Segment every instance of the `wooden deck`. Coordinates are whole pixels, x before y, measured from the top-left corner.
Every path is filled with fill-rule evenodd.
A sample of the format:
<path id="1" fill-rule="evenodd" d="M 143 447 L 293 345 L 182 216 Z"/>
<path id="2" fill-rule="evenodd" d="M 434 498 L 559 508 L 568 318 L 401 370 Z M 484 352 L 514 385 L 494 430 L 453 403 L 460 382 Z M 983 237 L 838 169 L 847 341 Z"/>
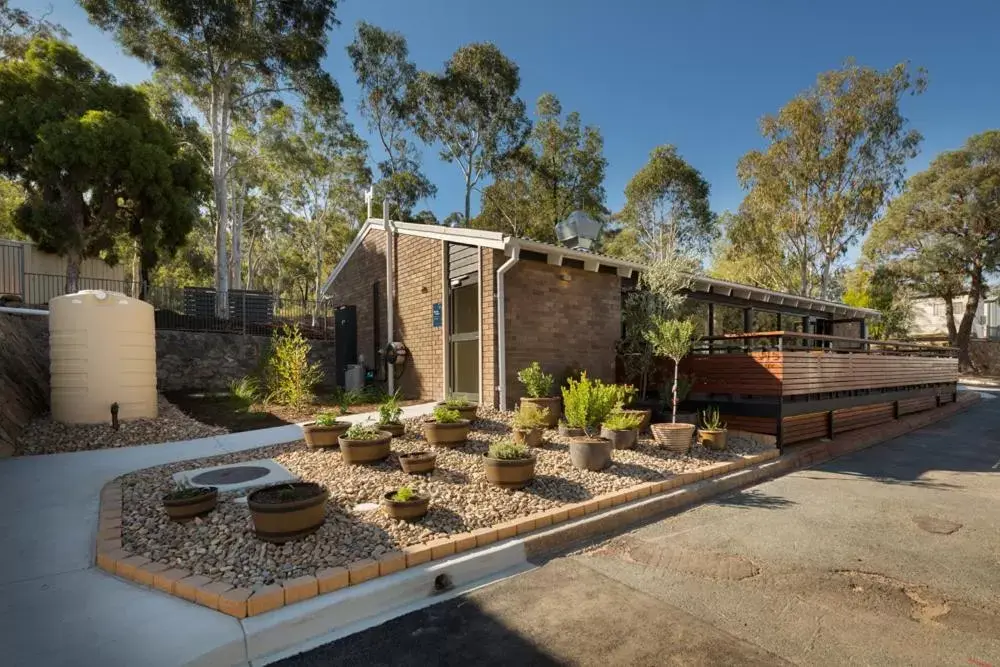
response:
<path id="1" fill-rule="evenodd" d="M 681 371 L 694 377 L 689 403 L 698 410 L 712 405 L 719 408 L 730 428 L 775 435 L 781 445 L 834 435 L 888 421 L 905 414 L 933 408 L 954 399 L 959 367 L 953 349 L 892 341 L 874 341 L 788 332 L 766 332 L 715 337 L 699 341 L 694 353 L 682 362 Z"/>

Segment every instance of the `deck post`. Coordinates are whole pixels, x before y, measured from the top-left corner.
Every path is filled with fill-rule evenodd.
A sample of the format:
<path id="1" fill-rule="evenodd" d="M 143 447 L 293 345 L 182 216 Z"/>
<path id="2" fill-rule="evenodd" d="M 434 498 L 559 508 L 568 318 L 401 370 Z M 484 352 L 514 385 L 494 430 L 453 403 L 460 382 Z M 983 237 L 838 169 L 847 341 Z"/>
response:
<path id="1" fill-rule="evenodd" d="M 753 331 L 753 308 L 745 308 L 743 311 L 743 333 L 747 334 Z M 752 340 L 749 338 L 745 338 L 743 346 L 744 351 L 747 352 L 751 351 L 752 347 Z"/>
<path id="2" fill-rule="evenodd" d="M 834 438 L 834 411 L 830 409 L 827 413 L 827 435 L 828 439 L 833 440 Z"/>
<path id="3" fill-rule="evenodd" d="M 707 334 L 709 338 L 708 347 L 708 354 L 713 354 L 714 342 L 712 339 L 715 334 L 714 322 L 715 318 L 714 303 L 710 302 L 708 304 L 708 311 Z"/>

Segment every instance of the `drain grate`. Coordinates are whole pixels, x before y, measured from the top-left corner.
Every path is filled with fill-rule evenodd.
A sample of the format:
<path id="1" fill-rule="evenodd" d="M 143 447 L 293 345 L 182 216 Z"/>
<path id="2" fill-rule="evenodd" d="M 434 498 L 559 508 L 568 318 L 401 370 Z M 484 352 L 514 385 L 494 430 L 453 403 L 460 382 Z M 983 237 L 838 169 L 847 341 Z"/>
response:
<path id="1" fill-rule="evenodd" d="M 190 478 L 193 484 L 213 486 L 239 484 L 262 478 L 272 473 L 271 469 L 261 466 L 233 466 L 204 472 Z"/>

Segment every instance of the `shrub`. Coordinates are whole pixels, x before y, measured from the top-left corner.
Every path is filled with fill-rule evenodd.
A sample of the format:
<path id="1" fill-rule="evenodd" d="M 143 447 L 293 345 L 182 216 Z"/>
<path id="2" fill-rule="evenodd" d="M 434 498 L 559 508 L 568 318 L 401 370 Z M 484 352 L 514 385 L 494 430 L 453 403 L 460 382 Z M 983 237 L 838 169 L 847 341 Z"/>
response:
<path id="1" fill-rule="evenodd" d="M 314 421 L 317 426 L 326 427 L 333 426 L 339 423 L 335 415 L 328 413 L 321 413 L 315 417 Z"/>
<path id="2" fill-rule="evenodd" d="M 517 375 L 518 380 L 523 384 L 529 397 L 536 398 L 544 398 L 549 396 L 554 382 L 553 375 L 544 373 L 538 361 L 534 361 L 530 366 L 519 371 Z"/>
<path id="3" fill-rule="evenodd" d="M 673 399 L 672 404 L 672 422 L 676 422 L 676 411 L 679 400 L 678 383 L 679 378 L 678 371 L 679 363 L 691 350 L 695 334 L 695 324 L 689 320 L 668 320 L 658 317 L 654 321 L 654 327 L 644 334 L 657 355 L 668 357 L 673 361 L 674 367 Z"/>
<path id="4" fill-rule="evenodd" d="M 522 403 L 519 408 L 515 413 L 513 419 L 513 427 L 521 429 L 526 429 L 539 428 L 544 427 L 549 414 L 549 410 L 530 403 Z"/>
<path id="5" fill-rule="evenodd" d="M 504 460 L 517 460 L 530 458 L 529 450 L 526 446 L 512 442 L 513 441 L 504 440 L 490 445 L 487 454 L 489 458 Z"/>
<path id="6" fill-rule="evenodd" d="M 471 407 L 472 403 L 463 397 L 453 395 L 448 397 L 442 404 L 445 407 L 450 409 Z"/>
<path id="7" fill-rule="evenodd" d="M 260 385 L 257 379 L 249 376 L 244 377 L 234 381 L 230 385 L 230 392 L 233 397 L 247 404 L 251 404 L 257 401 L 260 396 Z"/>
<path id="8" fill-rule="evenodd" d="M 399 487 L 391 498 L 392 501 L 401 502 L 407 502 L 414 499 L 416 494 L 412 488 L 407 486 Z"/>
<path id="9" fill-rule="evenodd" d="M 399 404 L 398 393 L 387 397 L 379 406 L 378 413 L 379 415 L 378 424 L 398 424 L 402 413 L 402 409 Z"/>
<path id="10" fill-rule="evenodd" d="M 719 410 L 717 407 L 709 407 L 702 412 L 702 422 L 704 430 L 722 430 L 726 428 L 726 424 L 721 420 Z"/>
<path id="11" fill-rule="evenodd" d="M 436 422 L 442 424 L 458 423 L 461 419 L 461 415 L 457 410 L 451 409 L 445 406 L 438 406 L 433 411 L 433 417 Z"/>
<path id="12" fill-rule="evenodd" d="M 635 397 L 637 392 L 636 388 L 630 384 L 625 384 L 623 385 L 616 385 L 619 391 L 618 402 L 623 405 L 627 405 L 631 404 Z"/>
<path id="13" fill-rule="evenodd" d="M 642 421 L 642 416 L 634 413 L 617 412 L 613 412 L 604 420 L 603 427 L 609 430 L 616 431 L 632 430 L 638 428 Z"/>
<path id="14" fill-rule="evenodd" d="M 265 364 L 264 375 L 268 393 L 267 401 L 282 405 L 300 406 L 313 400 L 313 390 L 324 377 L 318 363 L 309 364 L 308 357 L 310 346 L 297 328 L 286 324 L 276 331 L 272 337 L 270 353 Z"/>
<path id="15" fill-rule="evenodd" d="M 582 428 L 589 433 L 598 428 L 619 403 L 620 391 L 617 385 L 607 385 L 599 380 L 590 380 L 584 370 L 579 380 L 568 379 L 569 386 L 562 389 L 565 418 L 567 424 L 572 427 Z"/>
<path id="16" fill-rule="evenodd" d="M 354 423 L 343 436 L 347 439 L 354 440 L 375 440 L 382 437 L 382 433 L 375 425 Z"/>

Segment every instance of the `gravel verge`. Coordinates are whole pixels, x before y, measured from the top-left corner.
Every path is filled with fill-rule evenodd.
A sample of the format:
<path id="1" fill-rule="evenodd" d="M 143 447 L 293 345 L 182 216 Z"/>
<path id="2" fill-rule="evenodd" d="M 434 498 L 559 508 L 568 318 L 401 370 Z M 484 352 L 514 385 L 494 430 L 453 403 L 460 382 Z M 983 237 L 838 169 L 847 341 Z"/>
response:
<path id="1" fill-rule="evenodd" d="M 121 422 L 116 432 L 109 423 L 72 425 L 56 422 L 48 415 L 32 420 L 20 433 L 15 444 L 15 455 L 22 456 L 74 452 L 194 439 L 227 433 L 227 429 L 203 424 L 187 416 L 160 395 L 158 399 L 158 417 L 154 419 L 140 419 Z"/>
<path id="2" fill-rule="evenodd" d="M 508 437 L 511 414 L 480 409 L 480 420 L 475 423 L 467 444 L 456 450 L 437 449 L 437 469 L 430 476 L 411 476 L 401 472 L 397 454 L 429 450 L 419 431 L 419 419 L 407 422 L 407 436 L 393 440 L 393 454 L 385 461 L 373 466 L 343 465 L 339 451 L 311 450 L 300 442 L 146 469 L 123 476 L 123 546 L 132 553 L 221 579 L 235 586 L 254 586 L 275 580 L 310 574 L 321 568 L 341 566 L 409 545 L 493 525 L 645 482 L 662 479 L 770 448 L 751 439 L 731 438 L 728 451 L 718 452 L 696 446 L 687 457 L 661 450 L 646 438 L 633 450 L 615 450 L 613 465 L 601 472 L 580 471 L 570 465 L 567 440 L 548 430 L 546 445 L 536 450 L 536 480 L 523 490 L 513 491 L 498 488 L 486 482 L 481 459 L 491 442 Z M 321 483 L 330 490 L 326 522 L 316 534 L 280 546 L 259 541 L 253 535 L 250 514 L 245 504 L 236 501 L 248 492 L 221 494 L 218 508 L 203 519 L 182 525 L 168 520 L 162 509 L 160 495 L 173 488 L 171 474 L 183 470 L 265 458 L 273 458 L 303 480 Z M 421 520 L 411 523 L 392 520 L 380 510 L 358 511 L 354 508 L 360 503 L 378 503 L 385 492 L 406 485 L 431 497 L 430 512 Z"/>

